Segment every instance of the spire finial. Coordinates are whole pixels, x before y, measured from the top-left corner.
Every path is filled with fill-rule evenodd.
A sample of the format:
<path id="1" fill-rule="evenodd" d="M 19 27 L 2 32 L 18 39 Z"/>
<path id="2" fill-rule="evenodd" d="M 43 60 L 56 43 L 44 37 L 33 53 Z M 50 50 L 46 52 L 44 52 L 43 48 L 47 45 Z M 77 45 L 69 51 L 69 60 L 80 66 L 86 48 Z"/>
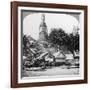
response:
<path id="1" fill-rule="evenodd" d="M 42 14 L 41 19 L 44 23 L 45 20 L 45 14 Z"/>

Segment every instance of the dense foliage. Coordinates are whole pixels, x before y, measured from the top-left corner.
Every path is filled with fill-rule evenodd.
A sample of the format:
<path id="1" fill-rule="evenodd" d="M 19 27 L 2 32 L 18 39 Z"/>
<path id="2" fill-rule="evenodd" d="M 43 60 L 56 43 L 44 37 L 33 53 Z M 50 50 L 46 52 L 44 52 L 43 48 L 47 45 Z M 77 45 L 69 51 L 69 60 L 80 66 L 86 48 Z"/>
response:
<path id="1" fill-rule="evenodd" d="M 63 31 L 60 27 L 60 29 L 54 29 L 56 28 L 52 29 L 51 33 L 49 35 L 49 40 L 54 44 L 59 45 L 59 47 L 64 46 L 66 46 L 68 49 L 69 50 L 73 53 L 74 50 L 79 50 L 79 34 L 78 33 L 74 35 L 73 36 L 73 32 L 72 34 L 68 34 L 64 32 L 64 29 Z"/>

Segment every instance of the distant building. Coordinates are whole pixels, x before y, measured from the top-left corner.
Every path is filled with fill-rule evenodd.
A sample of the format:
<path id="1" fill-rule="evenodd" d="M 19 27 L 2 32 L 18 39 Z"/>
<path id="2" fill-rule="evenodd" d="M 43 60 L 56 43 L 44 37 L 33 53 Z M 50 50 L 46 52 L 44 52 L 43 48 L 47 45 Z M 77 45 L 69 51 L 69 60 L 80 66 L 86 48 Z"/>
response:
<path id="1" fill-rule="evenodd" d="M 72 63 L 72 65 L 75 61 L 72 53 L 67 53 L 66 55 L 65 53 L 66 59 L 66 63 Z"/>
<path id="2" fill-rule="evenodd" d="M 79 51 L 77 50 L 75 51 L 74 52 L 74 59 L 79 59 Z"/>
<path id="3" fill-rule="evenodd" d="M 74 26 L 73 29 L 73 33 L 74 37 L 75 35 L 80 33 L 80 30 L 78 26 Z"/>
<path id="4" fill-rule="evenodd" d="M 55 56 L 55 61 L 58 62 L 65 62 L 66 57 L 63 52 L 59 51 L 53 54 L 54 58 Z"/>

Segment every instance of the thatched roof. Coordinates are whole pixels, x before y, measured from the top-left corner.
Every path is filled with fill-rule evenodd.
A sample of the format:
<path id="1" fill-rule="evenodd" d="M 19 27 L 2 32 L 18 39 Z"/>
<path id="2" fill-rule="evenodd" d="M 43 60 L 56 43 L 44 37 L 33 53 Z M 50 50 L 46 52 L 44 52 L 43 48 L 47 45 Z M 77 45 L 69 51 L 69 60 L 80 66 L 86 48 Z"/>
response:
<path id="1" fill-rule="evenodd" d="M 68 59 L 73 59 L 73 54 L 65 54 L 67 60 Z"/>
<path id="2" fill-rule="evenodd" d="M 59 51 L 53 54 L 55 58 L 57 58 L 61 59 L 61 58 L 65 59 L 66 57 L 63 52 Z"/>

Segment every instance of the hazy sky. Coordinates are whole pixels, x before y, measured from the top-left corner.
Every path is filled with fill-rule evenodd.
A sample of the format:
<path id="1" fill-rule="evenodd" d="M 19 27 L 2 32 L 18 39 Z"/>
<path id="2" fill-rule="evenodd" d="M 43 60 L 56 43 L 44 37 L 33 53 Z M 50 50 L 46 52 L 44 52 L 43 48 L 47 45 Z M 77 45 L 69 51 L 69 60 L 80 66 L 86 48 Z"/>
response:
<path id="1" fill-rule="evenodd" d="M 47 26 L 48 32 L 49 34 L 51 30 L 51 28 L 61 28 L 67 33 L 72 33 L 73 27 L 78 26 L 79 26 L 79 24 L 78 20 L 74 17 L 70 15 L 66 14 L 55 14 L 45 13 L 45 21 Z M 39 13 L 35 13 L 28 15 L 24 18 L 23 23 L 23 33 L 29 35 L 30 35 L 37 40 L 39 35 L 39 26 L 41 22 L 41 15 L 43 14 Z"/>

